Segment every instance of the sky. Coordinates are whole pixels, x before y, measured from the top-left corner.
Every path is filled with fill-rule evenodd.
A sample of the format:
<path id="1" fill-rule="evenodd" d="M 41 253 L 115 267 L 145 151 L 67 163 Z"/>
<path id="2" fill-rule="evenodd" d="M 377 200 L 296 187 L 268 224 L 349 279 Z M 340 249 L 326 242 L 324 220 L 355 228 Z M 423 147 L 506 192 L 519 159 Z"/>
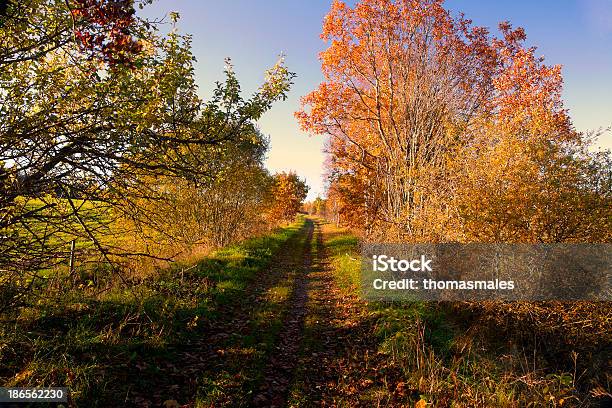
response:
<path id="1" fill-rule="evenodd" d="M 193 35 L 193 52 L 197 60 L 195 67 L 200 96 L 206 100 L 211 94 L 215 81 L 223 80 L 224 58 L 230 57 L 246 98 L 253 93 L 263 81 L 265 70 L 272 66 L 282 52 L 289 69 L 297 75 L 287 100 L 276 104 L 258 122 L 261 131 L 271 138 L 271 146 L 266 163 L 271 172 L 295 170 L 310 185 L 309 200 L 324 194 L 323 168 L 324 154 L 324 137 L 309 135 L 301 131 L 293 115 L 300 105 L 300 97 L 315 89 L 322 80 L 318 55 L 327 45 L 319 38 L 323 18 L 329 9 L 332 0 L 157 0 L 138 14 L 151 18 L 162 18 L 173 10 L 180 14 L 179 31 Z M 564 80 L 564 101 L 576 128 L 581 131 L 610 127 L 612 123 L 612 0 L 446 0 L 446 7 L 456 14 L 461 11 L 477 25 L 495 28 L 500 21 L 509 20 L 513 25 L 525 28 L 527 35 L 527 44 L 538 48 L 538 55 L 545 57 L 546 64 L 562 64 Z M 599 140 L 598 145 L 605 148 L 612 148 L 612 136 L 609 132 Z"/>

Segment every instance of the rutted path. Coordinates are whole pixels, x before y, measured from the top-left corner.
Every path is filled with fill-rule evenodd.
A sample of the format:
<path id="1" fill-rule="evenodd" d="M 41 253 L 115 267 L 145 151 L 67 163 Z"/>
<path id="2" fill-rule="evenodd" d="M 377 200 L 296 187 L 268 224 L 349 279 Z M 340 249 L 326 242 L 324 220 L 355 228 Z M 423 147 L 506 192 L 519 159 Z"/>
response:
<path id="1" fill-rule="evenodd" d="M 248 286 L 231 291 L 225 301 L 214 303 L 215 315 L 200 324 L 188 342 L 171 344 L 168 354 L 151 356 L 125 368 L 125 378 L 136 385 L 126 393 L 124 406 L 209 407 L 389 407 L 427 406 L 435 393 L 440 396 L 438 406 L 447 406 L 465 393 L 473 391 L 472 383 L 464 386 L 433 352 L 444 353 L 451 328 L 437 309 L 417 309 L 418 305 L 370 305 L 359 297 L 359 263 L 356 237 L 314 218 L 305 218 L 293 227 L 293 234 L 274 250 L 268 266 L 253 271 Z M 479 403 L 456 406 L 496 406 L 485 401 L 489 388 L 477 395 L 466 394 L 470 401 L 477 397 Z M 463 349 L 447 348 L 456 368 L 463 362 Z M 152 385 L 158 391 L 151 396 Z M 518 406 L 509 400 L 508 406 Z M 430 330 L 426 337 L 425 324 Z"/>
<path id="2" fill-rule="evenodd" d="M 372 389 L 372 379 L 381 359 L 369 350 L 376 350 L 375 337 L 371 331 L 374 326 L 363 302 L 355 295 L 348 294 L 339 288 L 326 253 L 325 240 L 329 236 L 328 225 L 316 219 L 306 218 L 304 224 L 274 255 L 268 267 L 258 271 L 250 286 L 217 306 L 217 317 L 198 326 L 200 335 L 185 343 L 172 345 L 169 355 L 149 358 L 138 366 L 128 368 L 127 376 L 138 379 L 144 385 L 131 389 L 124 401 L 140 407 L 162 406 L 171 399 L 170 406 L 193 407 L 236 406 L 240 407 L 331 406 L 368 406 L 358 394 L 368 394 Z M 151 396 L 150 389 L 154 383 L 158 392 Z"/>
<path id="3" fill-rule="evenodd" d="M 212 383 L 217 384 L 230 377 L 228 384 L 204 392 L 199 406 L 311 407 L 316 406 L 371 406 L 374 401 L 381 405 L 392 404 L 393 392 L 378 394 L 390 386 L 386 382 L 389 370 L 381 377 L 379 371 L 385 359 L 377 353 L 377 336 L 373 332 L 375 316 L 368 312 L 367 305 L 353 292 L 340 289 L 327 253 L 326 240 L 334 238 L 334 228 L 317 219 L 307 218 L 302 228 L 275 256 L 269 268 L 261 271 L 247 300 L 234 310 L 232 322 L 220 333 L 231 333 L 233 337 L 256 338 L 250 342 L 234 340 L 224 346 L 225 352 L 205 364 L 215 364 L 218 375 Z M 285 295 L 271 301 L 270 294 L 280 287 Z M 253 342 L 257 342 L 255 355 L 247 353 Z M 224 342 L 214 341 L 214 345 L 205 347 L 211 351 Z"/>
<path id="4" fill-rule="evenodd" d="M 136 365 L 125 367 L 122 376 L 127 379 L 132 378 L 135 385 L 129 389 L 123 403 L 127 406 L 150 407 L 167 405 L 184 407 L 253 406 L 253 400 L 263 382 L 265 389 L 269 383 L 272 399 L 286 394 L 287 385 L 296 362 L 291 360 L 297 353 L 286 353 L 285 347 L 296 350 L 291 344 L 294 337 L 301 335 L 305 309 L 307 280 L 303 273 L 310 267 L 310 242 L 314 228 L 312 221 L 306 220 L 303 226 L 284 243 L 274 255 L 268 267 L 259 271 L 246 289 L 239 291 L 230 291 L 225 302 L 215 305 L 215 314 L 212 319 L 199 323 L 191 338 L 185 342 L 175 342 L 167 348 L 168 352 L 163 355 L 149 355 Z M 277 377 L 288 379 L 284 387 L 273 387 Z M 289 365 L 274 357 L 280 355 L 289 361 Z M 277 371 L 282 366 L 288 367 L 283 371 Z"/>
<path id="5" fill-rule="evenodd" d="M 308 219 L 306 225 L 306 237 L 304 246 L 302 266 L 294 279 L 292 294 L 289 300 L 289 307 L 275 349 L 269 359 L 264 370 L 264 378 L 259 392 L 255 395 L 253 402 L 255 406 L 278 407 L 285 405 L 289 388 L 291 384 L 298 362 L 298 358 L 303 336 L 304 322 L 307 311 L 308 289 L 308 277 L 312 264 L 312 243 L 314 228 L 313 220 Z"/>
<path id="6" fill-rule="evenodd" d="M 381 356 L 377 354 L 377 337 L 372 331 L 374 324 L 372 314 L 367 311 L 366 304 L 353 293 L 348 293 L 339 287 L 329 260 L 325 243 L 331 236 L 327 229 L 328 225 L 316 222 L 315 261 L 309 275 L 309 298 L 303 345 L 301 349 L 300 359 L 288 401 L 288 406 L 310 407 L 315 406 L 371 406 L 388 402 L 376 395 L 376 386 L 387 386 L 376 380 L 376 374 L 381 363 Z"/>
<path id="7" fill-rule="evenodd" d="M 257 407 L 365 406 L 370 406 L 373 400 L 384 403 L 389 401 L 375 395 L 377 386 L 387 386 L 376 380 L 377 367 L 381 365 L 381 356 L 376 354 L 377 340 L 372 330 L 374 325 L 364 303 L 354 294 L 349 294 L 339 288 L 328 259 L 324 242 L 329 234 L 323 230 L 327 227 L 319 220 L 308 219 L 303 251 L 302 268 L 296 273 L 285 319 L 276 344 L 264 370 L 264 378 L 252 402 Z"/>

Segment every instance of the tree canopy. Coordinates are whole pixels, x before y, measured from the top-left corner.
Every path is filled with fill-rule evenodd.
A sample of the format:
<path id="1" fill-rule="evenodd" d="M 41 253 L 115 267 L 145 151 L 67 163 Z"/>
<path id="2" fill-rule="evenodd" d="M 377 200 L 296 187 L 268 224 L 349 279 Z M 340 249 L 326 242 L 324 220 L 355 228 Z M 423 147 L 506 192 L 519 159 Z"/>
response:
<path id="1" fill-rule="evenodd" d="M 318 134 L 330 135 L 328 170 L 330 177 L 330 196 L 335 197 L 346 222 L 359 224 L 373 236 L 417 240 L 475 240 L 548 241 L 594 239 L 609 239 L 610 199 L 609 153 L 591 154 L 589 148 L 590 138 L 574 129 L 561 98 L 562 85 L 561 66 L 547 66 L 533 47 L 525 47 L 525 31 L 506 22 L 499 24 L 500 36 L 493 36 L 487 28 L 475 26 L 463 16 L 454 17 L 439 0 L 404 1 L 364 0 L 351 7 L 341 1 L 334 1 L 331 10 L 324 20 L 322 37 L 330 45 L 319 55 L 325 82 L 302 99 L 303 108 L 295 114 L 303 129 Z M 579 228 L 581 214 L 594 214 L 587 228 Z"/>
<path id="2" fill-rule="evenodd" d="M 126 256 L 148 254 L 126 249 L 117 239 L 117 219 L 130 220 L 133 229 L 141 231 L 159 226 L 147 209 L 168 198 L 166 186 L 188 183 L 206 190 L 236 170 L 238 159 L 242 167 L 263 170 L 262 158 L 268 144 L 255 127 L 255 121 L 277 101 L 285 98 L 294 74 L 288 71 L 281 58 L 266 74 L 265 81 L 251 97 L 244 98 L 230 61 L 226 61 L 225 80 L 218 83 L 211 98 L 205 101 L 198 94 L 195 82 L 190 35 L 180 35 L 176 26 L 167 36 L 159 31 L 157 24 L 137 17 L 134 8 L 150 2 L 96 0 L 30 0 L 21 2 L 8 1 L 1 15 L 0 36 L 0 165 L 0 266 L 8 282 L 11 274 L 36 273 L 59 262 L 65 262 L 67 242 L 78 239 L 83 241 L 107 263 Z M 173 25 L 179 16 L 172 15 Z"/>

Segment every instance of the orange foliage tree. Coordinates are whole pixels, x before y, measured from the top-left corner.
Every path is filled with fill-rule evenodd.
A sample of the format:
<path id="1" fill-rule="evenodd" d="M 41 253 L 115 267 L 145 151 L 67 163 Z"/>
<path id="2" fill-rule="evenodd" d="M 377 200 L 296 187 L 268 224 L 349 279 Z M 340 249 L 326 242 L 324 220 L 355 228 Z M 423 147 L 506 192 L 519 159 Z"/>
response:
<path id="1" fill-rule="evenodd" d="M 282 172 L 274 175 L 274 184 L 272 189 L 273 203 L 269 213 L 270 218 L 274 220 L 281 220 L 288 221 L 292 220 L 299 211 L 302 204 L 307 195 L 309 189 L 305 182 L 299 178 L 295 172 Z"/>
<path id="2" fill-rule="evenodd" d="M 584 198 L 583 205 L 596 207 L 598 226 L 590 230 L 596 235 L 605 230 L 601 220 L 609 206 L 610 194 L 595 193 L 591 182 L 582 182 L 593 168 L 602 168 L 600 158 L 587 154 L 587 138 L 574 130 L 561 100 L 562 80 L 560 66 L 546 66 L 535 53 L 535 48 L 525 48 L 525 32 L 505 22 L 499 25 L 500 37 L 492 36 L 486 28 L 473 26 L 464 16 L 454 17 L 444 8 L 442 0 L 362 0 L 352 8 L 341 1 L 335 1 L 324 21 L 322 36 L 330 45 L 320 56 L 325 81 L 314 91 L 302 98 L 302 109 L 295 114 L 303 129 L 312 133 L 330 135 L 329 154 L 330 191 L 349 223 L 359 223 L 369 236 L 417 240 L 488 240 L 502 237 L 519 240 L 555 240 L 586 235 L 546 233 L 532 220 L 547 211 L 548 225 L 567 216 L 568 206 L 559 205 L 553 210 L 530 210 L 499 204 L 514 201 L 517 184 L 533 199 L 525 207 L 544 206 L 553 196 L 534 198 L 555 172 L 569 194 Z M 473 215 L 481 212 L 484 204 L 490 218 L 480 220 Z M 509 216 L 516 219 L 515 228 L 509 233 L 506 220 Z M 484 195 L 486 203 L 479 201 L 482 190 L 505 193 Z M 544 190 L 555 191 L 551 184 Z M 568 229 L 577 228 L 575 221 Z"/>

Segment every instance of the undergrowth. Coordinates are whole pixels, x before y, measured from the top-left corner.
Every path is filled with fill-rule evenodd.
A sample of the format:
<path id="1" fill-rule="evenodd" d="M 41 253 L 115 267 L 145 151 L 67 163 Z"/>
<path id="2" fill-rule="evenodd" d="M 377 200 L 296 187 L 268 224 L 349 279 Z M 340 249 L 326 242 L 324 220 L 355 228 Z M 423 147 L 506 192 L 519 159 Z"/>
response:
<path id="1" fill-rule="evenodd" d="M 103 273 L 103 268 L 78 271 L 77 279 L 55 280 L 32 293 L 27 305 L 1 317 L 0 334 L 0 386 L 64 386 L 70 389 L 70 406 L 121 406 L 130 402 L 146 404 L 133 390 L 150 388 L 150 400 L 169 398 L 164 395 L 155 395 L 155 383 L 147 384 L 148 379 L 160 377 L 162 368 L 153 363 L 160 359 L 172 361 L 181 345 L 200 339 L 221 320 L 227 317 L 228 310 L 241 304 L 250 286 L 255 284 L 258 276 L 269 264 L 275 254 L 301 230 L 305 221 L 301 219 L 295 223 L 265 236 L 254 238 L 217 251 L 192 265 L 178 264 L 137 280 L 123 281 Z M 272 289 L 270 302 L 282 294 L 283 288 L 277 288 L 277 293 Z M 205 386 L 207 378 L 199 378 L 195 387 Z"/>
<path id="2" fill-rule="evenodd" d="M 497 304 L 414 302 L 363 302 L 369 313 L 368 321 L 374 322 L 371 330 L 377 337 L 378 353 L 384 355 L 385 370 L 402 373 L 401 381 L 377 397 L 380 404 L 406 394 L 416 406 L 486 407 L 551 406 L 603 406 L 610 401 L 610 372 L 608 366 L 610 359 L 610 305 L 605 303 L 568 305 L 517 303 Z M 326 243 L 336 281 L 347 294 L 360 294 L 361 287 L 360 274 L 361 262 L 358 239 L 347 230 L 335 229 Z"/>

